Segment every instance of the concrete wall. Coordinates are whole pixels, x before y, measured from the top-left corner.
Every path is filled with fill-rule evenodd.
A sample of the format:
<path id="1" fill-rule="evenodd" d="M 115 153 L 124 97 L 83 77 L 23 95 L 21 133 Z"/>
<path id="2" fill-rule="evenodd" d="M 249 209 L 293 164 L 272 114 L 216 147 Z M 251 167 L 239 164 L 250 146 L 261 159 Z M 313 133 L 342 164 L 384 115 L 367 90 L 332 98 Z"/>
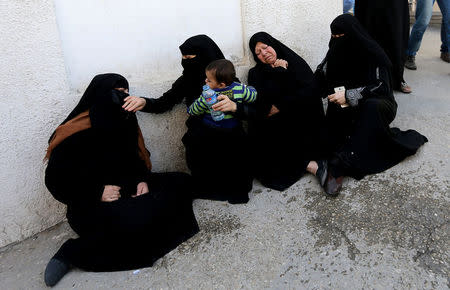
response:
<path id="1" fill-rule="evenodd" d="M 53 4 L 51 0 L 27 1 L 0 1 L 0 24 L 1 34 L 0 49 L 1 55 L 0 78 L 1 93 L 0 104 L 0 246 L 20 240 L 53 225 L 61 220 L 63 209 L 46 191 L 43 181 L 44 164 L 43 159 L 49 134 L 62 119 L 71 102 L 55 15 Z"/>
<path id="2" fill-rule="evenodd" d="M 64 216 L 64 207 L 53 200 L 43 184 L 44 165 L 42 161 L 49 135 L 75 105 L 91 78 L 97 73 L 115 71 L 127 77 L 131 85 L 131 94 L 157 97 L 170 87 L 172 82 L 181 72 L 179 46 L 186 38 L 194 34 L 207 33 L 219 44 L 225 55 L 236 64 L 239 77 L 245 81 L 247 71 L 253 63 L 248 50 L 248 39 L 256 31 L 267 31 L 301 54 L 314 70 L 325 54 L 330 33 L 329 22 L 342 11 L 342 0 L 306 0 L 302 1 L 286 0 L 244 0 L 216 1 L 198 0 L 188 5 L 184 2 L 175 0 L 157 1 L 126 1 L 112 0 L 108 1 L 24 0 L 11 0 L 0 2 L 1 51 L 0 82 L 2 86 L 0 102 L 0 200 L 0 247 L 23 239 L 61 221 Z M 170 112 L 159 115 L 137 113 L 147 144 L 151 152 L 155 171 L 186 170 L 183 145 L 180 140 L 185 130 L 185 107 L 179 104 Z"/>

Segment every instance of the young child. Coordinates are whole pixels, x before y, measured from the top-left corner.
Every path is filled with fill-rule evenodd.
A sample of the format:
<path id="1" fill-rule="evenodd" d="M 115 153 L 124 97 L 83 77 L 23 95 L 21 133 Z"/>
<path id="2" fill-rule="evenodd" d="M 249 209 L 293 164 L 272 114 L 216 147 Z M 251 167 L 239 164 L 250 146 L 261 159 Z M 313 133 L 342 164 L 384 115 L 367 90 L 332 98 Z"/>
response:
<path id="1" fill-rule="evenodd" d="M 224 100 L 227 97 L 236 104 L 227 105 L 228 110 L 224 111 L 224 118 L 220 121 L 214 121 L 211 116 L 211 112 L 204 97 L 202 96 L 195 100 L 188 109 L 188 114 L 196 116 L 203 115 L 203 122 L 210 127 L 223 128 L 234 128 L 239 126 L 241 122 L 235 118 L 232 113 L 237 107 L 236 103 L 252 103 L 256 100 L 257 92 L 253 87 L 236 82 L 236 74 L 234 66 L 229 60 L 221 59 L 212 62 L 206 67 L 205 72 L 207 77 L 205 82 L 211 89 L 215 91 L 218 96 L 218 101 Z"/>
<path id="2" fill-rule="evenodd" d="M 213 121 L 205 97 L 201 96 L 191 104 L 187 112 L 192 115 L 200 116 L 201 120 L 194 130 L 190 130 L 183 136 L 183 142 L 186 147 L 186 160 L 192 176 L 196 198 L 202 198 L 220 200 L 227 200 L 231 203 L 245 203 L 249 200 L 248 193 L 252 188 L 253 178 L 250 163 L 251 159 L 248 150 L 249 146 L 248 137 L 243 128 L 242 123 L 239 118 L 233 115 L 239 104 L 254 102 L 257 94 L 254 88 L 237 82 L 234 66 L 230 61 L 223 59 L 211 62 L 205 69 L 207 77 L 205 81 L 208 86 L 216 92 L 218 101 L 212 108 L 224 112 L 224 118 L 219 121 Z M 225 182 L 218 181 L 225 180 Z"/>

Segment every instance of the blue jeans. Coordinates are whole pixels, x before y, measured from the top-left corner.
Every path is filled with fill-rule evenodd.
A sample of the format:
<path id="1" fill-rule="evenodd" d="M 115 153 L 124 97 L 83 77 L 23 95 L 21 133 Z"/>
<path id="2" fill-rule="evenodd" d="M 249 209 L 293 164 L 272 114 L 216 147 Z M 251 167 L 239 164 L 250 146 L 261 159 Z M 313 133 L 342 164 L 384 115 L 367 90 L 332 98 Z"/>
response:
<path id="1" fill-rule="evenodd" d="M 354 4 L 355 0 L 344 0 L 343 3 L 343 13 L 346 14 L 344 13 L 349 13 L 350 11 L 350 10 L 354 8 Z"/>
<path id="2" fill-rule="evenodd" d="M 432 15 L 432 10 L 435 0 L 417 0 L 416 15 L 415 14 L 416 21 L 413 26 L 411 32 L 406 53 L 409 56 L 415 56 L 420 47 L 422 41 L 423 35 L 431 19 Z M 450 13 L 449 0 L 437 0 L 440 9 L 442 13 L 441 36 L 441 52 L 448 52 L 450 37 Z"/>

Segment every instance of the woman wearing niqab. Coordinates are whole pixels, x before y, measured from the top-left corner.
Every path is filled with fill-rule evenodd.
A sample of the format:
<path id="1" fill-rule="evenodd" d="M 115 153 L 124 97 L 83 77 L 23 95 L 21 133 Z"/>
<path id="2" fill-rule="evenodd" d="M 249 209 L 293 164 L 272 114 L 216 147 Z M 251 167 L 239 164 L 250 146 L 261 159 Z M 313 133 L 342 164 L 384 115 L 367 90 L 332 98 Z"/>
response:
<path id="1" fill-rule="evenodd" d="M 337 17 L 331 24 L 332 37 L 329 43 L 329 50 L 325 59 L 319 66 L 315 74 L 316 81 L 323 97 L 328 97 L 328 105 L 326 117 L 328 140 L 326 144 L 331 159 L 328 163 L 328 175 L 325 187 L 326 192 L 331 195 L 337 195 L 341 189 L 343 176 L 349 176 L 359 180 L 366 175 L 381 172 L 395 165 L 407 157 L 414 154 L 420 146 L 427 142 L 427 138 L 414 130 L 401 131 L 397 128 L 390 128 L 389 124 L 394 120 L 397 108 L 392 89 L 391 62 L 383 50 L 372 38 L 361 25 L 355 17 L 346 14 Z M 335 88 L 345 87 L 345 91 L 335 93 Z"/>
<path id="2" fill-rule="evenodd" d="M 159 98 L 154 99 L 150 98 L 141 98 L 145 100 L 145 106 L 139 108 L 141 111 L 151 113 L 163 113 L 168 111 L 174 107 L 174 105 L 181 103 L 184 98 L 187 108 L 191 105 L 194 100 L 198 98 L 202 91 L 202 88 L 205 83 L 205 68 L 212 61 L 225 58 L 222 52 L 212 39 L 205 35 L 197 35 L 187 39 L 179 48 L 183 57 L 181 62 L 183 69 L 183 73 L 172 85 L 172 87 Z M 129 108 L 135 109 L 133 105 Z"/>
<path id="3" fill-rule="evenodd" d="M 309 66 L 302 58 L 289 48 L 266 32 L 258 32 L 252 36 L 249 42 L 249 46 L 257 65 L 249 70 L 248 80 L 249 84 L 255 87 L 258 92 L 258 96 L 249 124 L 249 134 L 254 152 L 254 161 L 255 174 L 262 184 L 270 188 L 282 191 L 289 187 L 299 179 L 306 171 L 310 171 L 309 166 L 321 157 L 320 141 L 324 118 L 323 105 L 313 85 L 313 73 Z"/>
<path id="4" fill-rule="evenodd" d="M 227 200 L 231 203 L 244 203 L 248 201 L 248 193 L 252 187 L 252 179 L 249 167 L 248 154 L 246 150 L 247 138 L 243 130 L 237 129 L 223 133 L 205 126 L 199 116 L 189 116 L 186 122 L 187 130 L 182 140 L 185 147 L 186 161 L 192 175 L 196 197 L 217 200 Z M 212 61 L 225 58 L 223 54 L 215 42 L 206 35 L 197 35 L 187 39 L 179 48 L 183 57 L 181 62 L 183 69 L 182 75 L 173 83 L 172 88 L 165 93 L 159 98 L 155 99 L 135 97 L 126 98 L 125 109 L 132 111 L 140 110 L 151 113 L 163 113 L 172 109 L 174 105 L 180 103 L 184 98 L 187 108 L 200 96 L 206 78 L 205 71 L 206 66 Z M 239 103 L 235 116 L 239 119 L 245 116 L 243 112 L 247 106 Z M 227 180 L 226 183 L 218 184 L 218 180 Z M 214 161 L 216 155 L 218 160 Z"/>
<path id="5" fill-rule="evenodd" d="M 159 258 L 196 233 L 199 229 L 192 210 L 192 199 L 189 176 L 182 173 L 150 173 L 151 164 L 135 114 L 124 110 L 122 106 L 128 91 L 128 81 L 119 74 L 103 74 L 94 77 L 78 104 L 65 120 L 55 131 L 50 138 L 46 158 L 48 162 L 45 175 L 45 183 L 51 194 L 58 200 L 67 205 L 67 217 L 69 224 L 80 237 L 67 240 L 49 262 L 45 272 L 45 281 L 48 286 L 54 286 L 73 266 L 88 271 L 116 271 L 150 266 Z"/>

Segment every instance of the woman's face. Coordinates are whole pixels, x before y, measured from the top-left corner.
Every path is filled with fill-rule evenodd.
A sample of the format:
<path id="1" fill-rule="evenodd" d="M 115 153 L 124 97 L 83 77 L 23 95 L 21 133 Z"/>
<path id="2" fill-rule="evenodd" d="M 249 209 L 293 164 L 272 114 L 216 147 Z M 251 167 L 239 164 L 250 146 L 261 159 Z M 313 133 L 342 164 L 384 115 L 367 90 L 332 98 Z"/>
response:
<path id="1" fill-rule="evenodd" d="M 182 55 L 182 59 L 191 59 L 196 57 L 196 55 Z"/>
<path id="2" fill-rule="evenodd" d="M 129 92 L 129 90 L 125 88 L 114 88 L 114 89 L 128 94 Z"/>
<path id="3" fill-rule="evenodd" d="M 255 47 L 255 53 L 260 61 L 265 64 L 274 64 L 277 59 L 277 55 L 275 50 L 270 46 L 266 44 L 258 41 Z"/>

